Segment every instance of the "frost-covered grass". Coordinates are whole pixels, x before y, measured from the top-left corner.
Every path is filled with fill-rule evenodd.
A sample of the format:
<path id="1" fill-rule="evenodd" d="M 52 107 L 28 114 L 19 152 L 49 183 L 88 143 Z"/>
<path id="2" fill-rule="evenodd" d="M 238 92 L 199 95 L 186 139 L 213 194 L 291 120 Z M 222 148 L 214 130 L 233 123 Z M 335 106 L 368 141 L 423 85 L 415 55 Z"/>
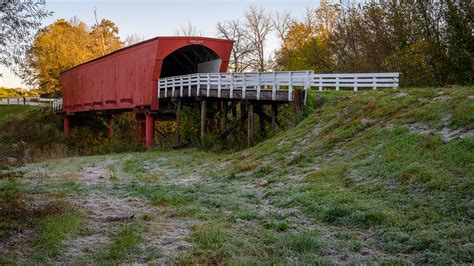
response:
<path id="1" fill-rule="evenodd" d="M 26 195 L 44 195 L 68 202 L 95 195 L 142 201 L 151 212 L 135 211 L 133 220 L 119 223 L 119 230 L 111 230 L 108 243 L 86 249 L 82 255 L 70 262 L 89 263 L 172 262 L 186 264 L 266 264 L 352 263 L 472 263 L 474 259 L 473 238 L 474 138 L 474 89 L 470 87 L 454 87 L 443 89 L 402 89 L 393 91 L 333 92 L 311 95 L 311 108 L 305 119 L 294 128 L 276 135 L 252 148 L 233 154 L 218 154 L 190 149 L 170 151 L 154 151 L 59 159 L 12 169 L 20 172 L 16 177 L 0 179 L 1 197 L 14 197 L 15 193 Z M 80 177 L 92 168 L 103 168 L 106 174 L 97 182 L 86 182 Z M 182 234 L 176 249 L 164 240 L 154 245 L 152 240 Z M 15 235 L 1 227 L 3 240 Z M 62 230 L 69 238 L 60 239 L 75 239 L 73 230 Z M 60 258 L 63 250 L 59 249 L 50 259 Z M 104 221 L 103 227 L 115 227 L 114 223 Z M 35 236 L 42 236 L 33 225 Z M 80 217 L 88 224 L 88 215 Z M 34 259 L 24 254 L 26 261 Z"/>

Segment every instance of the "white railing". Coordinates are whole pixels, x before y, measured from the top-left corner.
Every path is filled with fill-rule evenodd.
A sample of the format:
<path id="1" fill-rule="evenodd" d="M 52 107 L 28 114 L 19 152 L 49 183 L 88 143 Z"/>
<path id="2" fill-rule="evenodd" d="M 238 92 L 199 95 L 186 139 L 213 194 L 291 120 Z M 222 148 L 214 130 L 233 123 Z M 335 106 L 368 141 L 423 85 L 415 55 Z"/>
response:
<path id="1" fill-rule="evenodd" d="M 63 99 L 61 98 L 59 99 L 54 99 L 52 102 L 53 111 L 62 111 L 63 109 Z"/>
<path id="2" fill-rule="evenodd" d="M 262 91 L 271 91 L 271 99 L 276 100 L 278 92 L 283 90 L 287 92 L 288 101 L 293 101 L 293 88 L 298 87 L 306 91 L 314 87 L 321 91 L 324 89 L 334 88 L 337 90 L 350 88 L 352 90 L 357 91 L 361 88 L 369 88 L 373 89 L 382 88 L 397 88 L 399 83 L 399 73 L 390 72 L 388 73 L 357 73 L 335 74 L 314 74 L 313 71 L 288 71 L 284 72 L 242 73 L 198 73 L 186 75 L 169 77 L 160 79 L 158 83 L 158 97 L 161 98 L 161 92 L 164 92 L 164 97 L 185 97 L 185 90 L 187 96 L 211 96 L 211 90 L 217 90 L 217 97 L 221 99 L 223 90 L 227 90 L 230 98 L 234 98 L 234 91 L 241 91 L 240 98 L 245 99 L 247 92 L 252 90 L 256 92 L 256 99 L 260 100 Z M 204 95 L 201 95 L 201 89 L 205 89 Z M 305 103 L 307 94 L 305 92 Z"/>
<path id="3" fill-rule="evenodd" d="M 192 95 L 197 96 L 202 96 L 211 97 L 211 90 L 217 90 L 217 97 L 221 99 L 223 90 L 227 90 L 230 99 L 235 97 L 234 91 L 241 91 L 240 98 L 246 99 L 246 95 L 249 90 L 256 91 L 257 100 L 260 100 L 262 90 L 272 90 L 271 100 L 276 100 L 276 94 L 283 86 L 288 93 L 288 100 L 291 101 L 294 87 L 300 87 L 306 89 L 310 86 L 312 76 L 314 75 L 312 71 L 291 71 L 289 72 L 276 72 L 254 73 L 199 73 L 187 75 L 169 77 L 160 79 L 158 83 L 158 97 L 160 97 L 160 92 L 164 92 L 166 98 L 168 96 L 168 92 L 171 91 L 171 97 L 183 97 L 186 90 L 188 96 Z M 201 89 L 205 88 L 205 94 L 201 95 Z"/>
<path id="4" fill-rule="evenodd" d="M 389 72 L 387 73 L 355 73 L 333 74 L 314 74 L 311 83 L 311 87 L 317 87 L 321 91 L 325 88 L 335 88 L 337 91 L 341 88 L 349 88 L 357 92 L 359 88 L 370 88 L 374 89 L 381 88 L 398 88 L 399 84 L 399 72 Z"/>

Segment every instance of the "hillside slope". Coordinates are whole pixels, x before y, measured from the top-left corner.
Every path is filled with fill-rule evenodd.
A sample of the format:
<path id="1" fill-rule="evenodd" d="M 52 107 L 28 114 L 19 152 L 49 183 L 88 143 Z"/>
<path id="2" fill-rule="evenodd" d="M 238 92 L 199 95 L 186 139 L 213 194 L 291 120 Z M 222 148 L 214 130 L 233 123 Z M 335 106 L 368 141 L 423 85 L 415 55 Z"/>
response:
<path id="1" fill-rule="evenodd" d="M 408 89 L 359 92 L 331 92 L 312 95 L 310 102 L 314 108 L 299 125 L 251 148 L 235 154 L 217 154 L 192 150 L 158 151 L 69 158 L 28 165 L 5 172 L 0 180 L 0 239 L 0 263 L 27 262 L 65 262 L 88 263 L 92 262 L 221 263 L 253 264 L 262 263 L 276 264 L 388 262 L 441 263 L 472 263 L 474 259 L 473 195 L 474 183 L 474 87 L 454 87 L 442 89 Z"/>

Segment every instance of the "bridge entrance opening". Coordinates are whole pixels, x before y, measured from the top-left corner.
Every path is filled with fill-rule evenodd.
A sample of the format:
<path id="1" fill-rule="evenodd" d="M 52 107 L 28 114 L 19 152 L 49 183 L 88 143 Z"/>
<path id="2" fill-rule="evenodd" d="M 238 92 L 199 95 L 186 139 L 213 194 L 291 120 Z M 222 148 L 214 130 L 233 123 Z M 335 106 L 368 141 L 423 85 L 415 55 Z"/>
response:
<path id="1" fill-rule="evenodd" d="M 222 61 L 216 53 L 207 47 L 200 45 L 189 45 L 177 50 L 165 57 L 161 70 L 160 78 L 197 73 L 208 73 L 219 72 Z"/>

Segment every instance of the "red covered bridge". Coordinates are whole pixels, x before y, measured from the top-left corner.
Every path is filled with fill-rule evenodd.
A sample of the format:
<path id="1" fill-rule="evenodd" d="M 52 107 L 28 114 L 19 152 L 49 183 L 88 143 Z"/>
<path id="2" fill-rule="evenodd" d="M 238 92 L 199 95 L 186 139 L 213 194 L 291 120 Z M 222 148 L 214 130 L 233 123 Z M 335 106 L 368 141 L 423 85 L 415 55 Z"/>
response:
<path id="1" fill-rule="evenodd" d="M 155 111 L 159 110 L 157 83 L 160 77 L 165 77 L 204 72 L 226 72 L 233 42 L 228 40 L 197 37 L 157 37 L 122 49 L 77 66 L 61 73 L 61 80 L 63 95 L 64 129 L 67 135 L 70 129 L 69 116 L 79 112 L 103 110 L 112 111 L 127 111 L 134 110 L 146 117 L 146 135 L 147 145 L 153 146 L 154 127 L 154 120 L 157 115 Z M 138 119 L 143 117 L 139 114 Z"/>
<path id="2" fill-rule="evenodd" d="M 326 87 L 360 89 L 358 88 L 398 87 L 398 73 L 340 74 L 314 74 L 310 71 L 255 73 L 226 73 L 233 42 L 229 40 L 199 37 L 158 37 L 127 47 L 82 64 L 61 73 L 61 80 L 63 95 L 62 104 L 56 103 L 55 109 L 64 115 L 64 134 L 70 133 L 71 117 L 76 113 L 92 111 L 108 115 L 109 137 L 112 137 L 112 116 L 119 112 L 134 111 L 139 124 L 139 128 L 148 147 L 154 147 L 155 119 L 176 119 L 177 133 L 179 137 L 179 114 L 182 103 L 194 106 L 197 101 L 201 103 L 201 138 L 206 134 L 207 118 L 218 112 L 222 113 L 221 129 L 223 137 L 233 129 L 227 128 L 228 110 L 231 110 L 232 118 L 242 124 L 247 121 L 248 144 L 252 146 L 254 113 L 259 115 L 260 127 L 265 131 L 265 122 L 271 123 L 272 127 L 276 127 L 278 104 L 295 101 L 303 104 L 306 99 L 306 89 L 317 86 L 321 90 Z M 262 105 L 271 105 L 271 114 L 267 116 Z M 237 118 L 237 107 L 240 103 L 241 118 Z"/>

